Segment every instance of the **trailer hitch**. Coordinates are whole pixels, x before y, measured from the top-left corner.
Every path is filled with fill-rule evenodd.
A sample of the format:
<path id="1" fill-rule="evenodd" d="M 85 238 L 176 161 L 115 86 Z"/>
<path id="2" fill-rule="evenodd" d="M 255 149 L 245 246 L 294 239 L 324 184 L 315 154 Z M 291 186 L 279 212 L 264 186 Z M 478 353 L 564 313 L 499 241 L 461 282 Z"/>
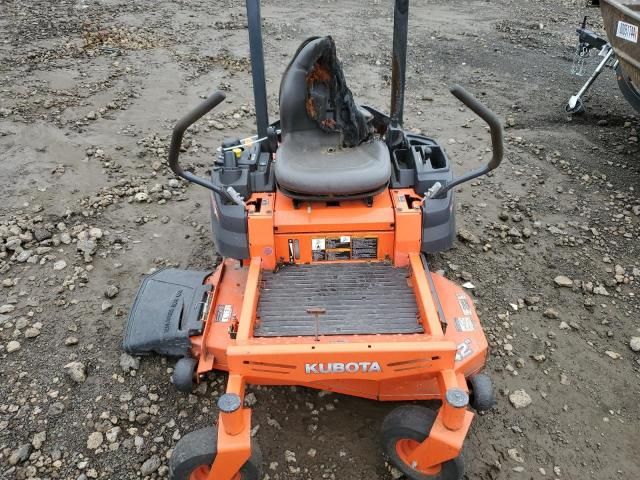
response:
<path id="1" fill-rule="evenodd" d="M 441 187 L 428 192 L 426 198 L 440 199 L 445 197 L 448 191 L 461 184 L 486 174 L 498 167 L 503 159 L 504 154 L 503 131 L 501 123 L 496 114 L 480 102 L 460 85 L 454 85 L 450 90 L 452 94 L 487 123 L 490 127 L 493 155 L 491 160 L 487 165 L 456 178 L 452 181 Z"/>
<path id="2" fill-rule="evenodd" d="M 209 181 L 184 170 L 179 163 L 179 156 L 184 133 L 189 127 L 222 102 L 226 97 L 223 92 L 216 91 L 203 102 L 182 118 L 177 122 L 173 130 L 168 158 L 168 162 L 171 169 L 176 175 L 183 178 L 188 181 L 204 187 L 224 197 L 228 200 L 238 205 L 245 206 L 245 202 L 239 193 L 231 187 L 224 188 Z"/>

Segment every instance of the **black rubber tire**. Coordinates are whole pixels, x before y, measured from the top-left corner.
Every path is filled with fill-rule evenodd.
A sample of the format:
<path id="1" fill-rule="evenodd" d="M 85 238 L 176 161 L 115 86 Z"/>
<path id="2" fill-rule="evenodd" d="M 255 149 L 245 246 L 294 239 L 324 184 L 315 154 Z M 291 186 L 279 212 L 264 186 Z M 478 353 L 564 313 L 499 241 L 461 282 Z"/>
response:
<path id="1" fill-rule="evenodd" d="M 440 472 L 435 475 L 427 475 L 416 470 L 401 459 L 396 450 L 396 445 L 399 440 L 409 439 L 421 442 L 426 439 L 435 421 L 437 414 L 431 409 L 415 405 L 406 405 L 397 408 L 390 412 L 384 419 L 381 430 L 383 452 L 390 463 L 403 473 L 409 480 L 460 480 L 464 473 L 464 465 L 462 454 L 457 457 L 442 464 Z"/>
<path id="2" fill-rule="evenodd" d="M 169 462 L 170 469 L 169 480 L 188 480 L 192 472 L 197 468 L 204 465 L 211 465 L 217 454 L 217 439 L 218 435 L 217 428 L 212 426 L 200 429 L 189 433 L 182 437 L 175 446 Z M 241 480 L 262 480 L 262 454 L 258 444 L 252 438 L 251 447 L 252 451 L 249 459 L 243 466 L 240 471 Z"/>
<path id="3" fill-rule="evenodd" d="M 197 360 L 191 357 L 183 357 L 176 362 L 172 378 L 172 382 L 178 391 L 185 393 L 192 393 L 195 387 L 195 377 L 197 365 Z"/>
<path id="4" fill-rule="evenodd" d="M 496 401 L 491 378 L 485 374 L 476 374 L 467 379 L 470 396 L 470 406 L 478 412 L 485 412 L 491 410 L 495 405 Z"/>
<path id="5" fill-rule="evenodd" d="M 634 84 L 622 68 L 622 67 L 619 63 L 616 69 L 616 76 L 620 90 L 627 101 L 636 111 L 640 112 L 640 87 Z"/>

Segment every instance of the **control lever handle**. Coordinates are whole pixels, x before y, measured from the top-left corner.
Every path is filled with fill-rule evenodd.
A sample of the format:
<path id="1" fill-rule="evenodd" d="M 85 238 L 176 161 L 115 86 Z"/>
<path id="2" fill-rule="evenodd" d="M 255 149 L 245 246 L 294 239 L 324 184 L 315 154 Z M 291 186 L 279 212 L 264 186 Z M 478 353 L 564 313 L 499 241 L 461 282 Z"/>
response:
<path id="1" fill-rule="evenodd" d="M 183 169 L 179 163 L 179 156 L 183 138 L 185 132 L 188 128 L 222 102 L 226 97 L 223 92 L 216 91 L 203 102 L 179 120 L 174 127 L 169 149 L 168 162 L 171 169 L 176 175 L 181 177 L 188 181 L 207 188 L 233 202 L 239 205 L 244 205 L 244 202 L 239 194 L 231 187 L 225 190 L 222 186 L 216 185 L 210 181 L 197 176 Z"/>
<path id="2" fill-rule="evenodd" d="M 437 191 L 431 198 L 444 198 L 449 190 L 458 185 L 486 174 L 498 167 L 502 161 L 504 154 L 504 149 L 503 130 L 502 125 L 497 115 L 479 101 L 471 94 L 459 85 L 455 85 L 450 91 L 457 98 L 466 106 L 480 117 L 489 125 L 490 129 L 493 153 L 492 157 L 489 163 L 485 166 L 456 178 Z"/>

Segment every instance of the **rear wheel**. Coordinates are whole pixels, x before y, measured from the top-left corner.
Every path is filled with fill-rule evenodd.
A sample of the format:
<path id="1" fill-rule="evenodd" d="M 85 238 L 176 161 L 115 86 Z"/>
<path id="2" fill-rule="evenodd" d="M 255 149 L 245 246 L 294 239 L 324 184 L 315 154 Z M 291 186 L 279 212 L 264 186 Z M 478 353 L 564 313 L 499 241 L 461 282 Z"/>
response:
<path id="1" fill-rule="evenodd" d="M 635 85 L 630 78 L 625 72 L 620 64 L 616 67 L 616 75 L 618 82 L 619 88 L 625 98 L 632 107 L 640 113 L 640 86 Z"/>
<path id="2" fill-rule="evenodd" d="M 189 433 L 182 437 L 175 446 L 170 461 L 170 480 L 207 480 L 211 466 L 217 454 L 217 443 L 218 433 L 216 427 L 207 427 Z M 239 471 L 241 480 L 262 480 L 262 455 L 258 444 L 252 440 L 251 451 L 251 456 Z"/>
<path id="3" fill-rule="evenodd" d="M 384 453 L 390 463 L 403 473 L 409 480 L 460 480 L 464 472 L 464 467 L 462 455 L 437 466 L 423 469 L 410 463 L 409 457 L 416 447 L 427 438 L 438 414 L 432 410 L 424 407 L 413 405 L 407 405 L 396 408 L 384 419 L 382 427 L 382 445 Z"/>

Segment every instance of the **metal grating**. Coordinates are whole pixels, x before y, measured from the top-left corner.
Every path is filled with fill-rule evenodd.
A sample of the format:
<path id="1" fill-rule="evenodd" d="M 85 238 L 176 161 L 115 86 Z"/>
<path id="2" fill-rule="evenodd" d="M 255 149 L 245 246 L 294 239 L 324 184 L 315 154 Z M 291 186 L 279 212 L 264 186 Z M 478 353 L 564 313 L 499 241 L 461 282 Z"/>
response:
<path id="1" fill-rule="evenodd" d="M 255 337 L 292 336 L 314 336 L 316 332 L 316 316 L 308 313 L 308 309 L 324 309 L 325 313 L 318 316 L 318 335 L 364 334 L 397 334 L 422 333 L 423 329 L 417 320 L 418 310 L 413 291 L 407 280 L 410 271 L 382 263 L 337 263 L 332 264 L 294 265 L 285 266 L 276 273 L 264 272 L 258 308 L 258 324 L 254 331 Z"/>

